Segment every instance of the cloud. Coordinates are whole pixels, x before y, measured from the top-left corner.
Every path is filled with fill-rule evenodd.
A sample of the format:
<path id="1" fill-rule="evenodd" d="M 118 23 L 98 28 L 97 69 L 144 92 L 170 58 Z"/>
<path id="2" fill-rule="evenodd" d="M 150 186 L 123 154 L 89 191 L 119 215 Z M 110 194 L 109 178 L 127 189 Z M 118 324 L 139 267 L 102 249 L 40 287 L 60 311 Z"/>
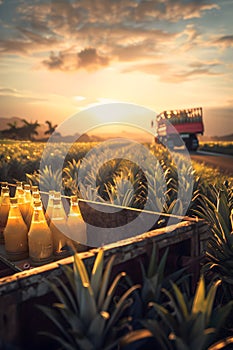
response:
<path id="1" fill-rule="evenodd" d="M 116 62 L 125 63 L 126 67 L 123 71 L 127 71 L 127 63 L 132 61 L 134 69 L 142 69 L 148 72 L 151 68 L 151 74 L 157 74 L 162 61 L 166 70 L 166 58 L 175 53 L 177 61 L 182 52 L 188 52 L 201 43 L 201 33 L 190 23 L 190 19 L 202 17 L 207 11 L 218 10 L 219 8 L 215 1 L 208 0 L 130 0 L 118 1 L 106 0 L 96 1 L 90 0 L 80 1 L 58 0 L 30 2 L 29 0 L 22 0 L 17 2 L 13 11 L 12 20 L 8 23 L 3 20 L 3 24 L 9 26 L 10 34 L 5 33 L 0 40 L 0 53 L 5 54 L 12 53 L 20 55 L 31 55 L 36 62 L 35 67 L 40 63 L 50 71 L 59 70 L 66 72 L 84 69 L 90 71 L 97 70 Z M 144 65 L 145 60 L 150 61 Z"/>
<path id="2" fill-rule="evenodd" d="M 225 35 L 220 37 L 214 41 L 214 44 L 223 46 L 225 48 L 233 46 L 233 35 Z"/>
<path id="3" fill-rule="evenodd" d="M 94 48 L 87 48 L 85 49 L 84 49 L 78 53 L 78 67 L 83 67 L 87 69 L 93 69 L 97 68 L 101 66 L 105 66 L 108 64 L 109 60 L 107 57 L 102 56 L 98 54 L 96 49 Z"/>
<path id="4" fill-rule="evenodd" d="M 144 73 L 157 75 L 159 76 L 163 76 L 165 72 L 171 69 L 171 65 L 170 64 L 162 63 L 144 63 L 140 64 L 137 64 L 132 66 L 132 65 L 124 69 L 123 72 L 126 73 L 136 71 L 140 71 Z"/>
<path id="5" fill-rule="evenodd" d="M 10 88 L 0 88 L 0 95 L 6 94 L 9 95 L 13 95 L 18 94 L 18 91 L 16 89 Z"/>
<path id="6" fill-rule="evenodd" d="M 2 95 L 4 94 L 0 94 L 0 101 L 5 102 L 3 103 L 13 104 L 18 102 L 23 103 L 33 103 L 44 102 L 48 100 L 44 98 L 31 97 L 29 96 L 15 96 L 10 94 L 8 95 L 9 94 Z"/>
<path id="7" fill-rule="evenodd" d="M 78 70 L 83 68 L 87 70 L 96 70 L 102 67 L 107 66 L 109 62 L 109 58 L 105 56 L 99 54 L 95 48 L 86 48 L 77 53 L 63 52 L 59 52 L 57 55 L 53 52 L 51 52 L 49 59 L 43 60 L 42 64 L 51 70 L 55 70 L 70 71 Z"/>
<path id="8" fill-rule="evenodd" d="M 33 95 L 28 92 L 22 91 L 20 91 L 14 88 L 6 87 L 0 87 L 0 99 L 6 101 L 11 101 L 8 103 L 11 103 L 17 101 L 29 103 L 40 102 L 45 101 L 47 100 L 43 98 L 43 99 L 36 96 L 31 96 Z"/>
<path id="9" fill-rule="evenodd" d="M 0 39 L 0 53 L 7 53 L 28 54 L 34 52 L 42 51 L 47 50 L 50 46 L 50 49 L 58 44 L 58 40 L 54 37 L 46 37 L 42 34 L 36 33 L 32 31 L 25 28 L 17 27 L 19 34 L 17 38 L 11 39 Z"/>
<path id="10" fill-rule="evenodd" d="M 169 63 L 163 63 L 159 62 L 155 63 L 151 63 L 137 64 L 127 68 L 122 72 L 140 71 L 144 73 L 157 75 L 162 82 L 171 83 L 181 83 L 204 75 L 207 76 L 216 76 L 222 74 L 211 69 L 215 68 L 221 65 L 217 62 L 210 62 L 208 63 L 196 61 L 190 63 L 186 68 L 182 68 L 177 65 Z"/>
<path id="11" fill-rule="evenodd" d="M 205 76 L 217 76 L 222 74 L 215 72 L 214 72 L 207 68 L 203 68 L 199 67 L 201 68 L 197 68 L 189 70 L 183 70 L 179 72 L 175 73 L 171 73 L 170 75 L 166 75 L 160 79 L 163 81 L 173 83 L 181 83 L 192 79 L 197 78 L 204 75 Z"/>
<path id="12" fill-rule="evenodd" d="M 12 52 L 15 44 L 15 48 L 14 52 L 24 53 L 33 50 L 39 50 L 53 47 L 57 44 L 56 50 L 64 49 L 67 42 L 77 45 L 80 49 L 83 47 L 97 47 L 100 41 L 104 41 L 109 45 L 113 45 L 112 36 L 120 40 L 129 36 L 138 36 L 140 32 L 147 34 L 151 39 L 151 33 L 158 34 L 155 30 L 155 21 L 162 22 L 160 21 L 174 22 L 199 17 L 206 11 L 219 8 L 214 1 L 208 3 L 204 0 L 193 1 L 181 0 L 154 0 L 148 1 L 144 0 L 140 1 L 131 0 L 119 1 L 104 0 L 98 1 L 88 0 L 71 2 L 67 0 L 56 0 L 32 3 L 27 0 L 23 0 L 15 3 L 15 7 L 12 6 L 12 19 L 10 23 L 2 21 L 2 25 L 6 24 L 13 34 L 10 38 L 6 35 L 2 40 L 2 52 Z"/>

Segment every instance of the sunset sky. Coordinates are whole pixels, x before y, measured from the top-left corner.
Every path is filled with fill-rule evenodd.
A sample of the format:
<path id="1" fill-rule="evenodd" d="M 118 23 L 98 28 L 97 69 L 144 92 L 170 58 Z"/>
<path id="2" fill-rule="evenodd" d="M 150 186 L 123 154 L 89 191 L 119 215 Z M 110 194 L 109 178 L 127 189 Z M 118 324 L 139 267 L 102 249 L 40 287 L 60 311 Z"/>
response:
<path id="1" fill-rule="evenodd" d="M 0 0 L 0 117 L 10 117 L 15 116 L 33 121 L 43 122 L 48 119 L 59 124 L 68 117 L 94 104 L 110 102 L 127 102 L 146 107 L 158 113 L 166 109 L 193 107 L 203 106 L 204 110 L 205 134 L 210 136 L 233 133 L 233 0 L 216 1 L 206 0 L 155 0 L 58 0 L 54 1 L 42 0 Z M 150 119 L 141 121 L 150 125 Z"/>

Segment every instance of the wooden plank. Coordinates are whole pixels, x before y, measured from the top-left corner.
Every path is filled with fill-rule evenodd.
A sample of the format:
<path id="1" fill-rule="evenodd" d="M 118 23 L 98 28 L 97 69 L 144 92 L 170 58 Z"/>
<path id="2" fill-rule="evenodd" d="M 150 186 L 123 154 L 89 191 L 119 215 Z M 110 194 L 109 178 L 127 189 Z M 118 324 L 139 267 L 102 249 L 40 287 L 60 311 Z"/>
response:
<path id="1" fill-rule="evenodd" d="M 103 247 L 105 251 L 105 257 L 107 258 L 115 254 L 117 255 L 115 264 L 123 263 L 148 252 L 148 245 L 152 245 L 153 240 L 158 246 L 161 249 L 190 239 L 192 243 L 192 251 L 194 251 L 196 257 L 198 254 L 199 245 L 196 246 L 197 242 L 196 237 L 194 241 L 193 236 L 198 229 L 202 227 L 203 233 L 201 234 L 205 234 L 203 223 L 192 223 L 185 221 L 176 225 L 170 226 L 145 233 L 132 238 L 107 245 Z M 17 290 L 19 294 L 17 299 L 23 301 L 36 296 L 41 296 L 47 293 L 48 287 L 44 281 L 45 278 L 51 279 L 60 275 L 62 271 L 58 268 L 60 264 L 72 264 L 73 257 L 70 257 L 39 267 L 17 273 L 0 279 L 0 295 L 2 296 Z M 98 250 L 97 248 L 90 250 L 87 252 L 80 253 L 80 257 L 84 260 L 85 264 L 91 264 Z"/>

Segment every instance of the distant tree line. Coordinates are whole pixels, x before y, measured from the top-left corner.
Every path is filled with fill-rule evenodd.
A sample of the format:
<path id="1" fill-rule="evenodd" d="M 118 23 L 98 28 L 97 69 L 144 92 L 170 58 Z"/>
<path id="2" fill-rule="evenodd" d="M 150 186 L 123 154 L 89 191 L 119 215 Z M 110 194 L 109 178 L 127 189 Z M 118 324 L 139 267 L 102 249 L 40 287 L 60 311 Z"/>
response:
<path id="1" fill-rule="evenodd" d="M 17 122 L 9 123 L 7 124 L 9 128 L 0 131 L 0 134 L 1 138 L 7 138 L 19 140 L 31 140 L 31 141 L 35 140 L 35 136 L 39 134 L 37 130 L 40 126 L 41 125 L 37 122 L 39 121 L 31 122 L 26 121 L 28 120 L 22 119 L 23 125 L 21 126 L 17 126 Z M 44 133 L 46 135 L 52 135 L 55 130 L 57 126 L 58 125 L 54 125 L 49 121 L 44 122 L 47 124 L 48 128 Z"/>

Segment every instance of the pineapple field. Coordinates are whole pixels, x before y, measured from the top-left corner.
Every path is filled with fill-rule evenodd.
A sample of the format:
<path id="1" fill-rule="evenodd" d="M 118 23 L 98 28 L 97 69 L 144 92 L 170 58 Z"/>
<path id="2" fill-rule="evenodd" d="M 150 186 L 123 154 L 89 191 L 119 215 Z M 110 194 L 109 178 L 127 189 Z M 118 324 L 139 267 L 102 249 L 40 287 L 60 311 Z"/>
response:
<path id="1" fill-rule="evenodd" d="M 50 320 L 56 330 L 43 332 L 44 342 L 52 349 L 60 348 L 65 349 L 134 349 L 157 348 L 166 350 L 195 349 L 206 350 L 231 349 L 233 345 L 233 321 L 231 316 L 233 305 L 233 177 L 222 173 L 218 170 L 190 160 L 181 152 L 170 152 L 159 144 L 144 144 L 145 153 L 137 153 L 137 163 L 123 155 L 134 153 L 133 145 L 123 144 L 124 152 L 114 144 L 110 144 L 110 149 L 99 153 L 98 160 L 92 150 L 99 146 L 97 142 L 66 144 L 51 143 L 47 149 L 45 143 L 29 142 L 0 142 L 0 180 L 1 188 L 0 221 L 3 207 L 2 195 L 8 185 L 10 197 L 15 197 L 18 182 L 26 189 L 38 188 L 45 202 L 36 201 L 35 210 L 49 222 L 48 213 L 52 191 L 55 206 L 61 211 L 62 199 L 67 199 L 70 207 L 64 207 L 67 222 L 70 214 L 79 215 L 82 201 L 86 201 L 139 211 L 144 210 L 149 213 L 159 214 L 158 219 L 153 227 L 144 230 L 165 228 L 169 223 L 171 218 L 181 221 L 186 219 L 192 222 L 204 221 L 208 227 L 209 237 L 201 256 L 197 262 L 189 261 L 184 265 L 182 258 L 186 251 L 180 252 L 175 270 L 169 266 L 169 247 L 159 252 L 154 243 L 149 259 L 140 262 L 140 283 L 135 282 L 129 272 L 114 270 L 115 254 L 105 261 L 104 249 L 100 248 L 96 250 L 90 267 L 86 267 L 79 253 L 91 248 L 85 245 L 85 238 L 78 244 L 71 242 L 73 261 L 72 266 L 60 265 L 62 276 L 46 283 L 56 303 L 37 306 L 42 316 Z M 198 269 L 195 273 L 198 278 L 193 286 L 192 266 L 193 262 Z M 6 348 L 10 345 L 0 340 L 0 347 Z M 44 263 L 50 262 L 49 257 L 44 257 Z M 80 173 L 83 180 L 79 181 Z M 114 151 L 114 158 L 110 156 Z"/>

